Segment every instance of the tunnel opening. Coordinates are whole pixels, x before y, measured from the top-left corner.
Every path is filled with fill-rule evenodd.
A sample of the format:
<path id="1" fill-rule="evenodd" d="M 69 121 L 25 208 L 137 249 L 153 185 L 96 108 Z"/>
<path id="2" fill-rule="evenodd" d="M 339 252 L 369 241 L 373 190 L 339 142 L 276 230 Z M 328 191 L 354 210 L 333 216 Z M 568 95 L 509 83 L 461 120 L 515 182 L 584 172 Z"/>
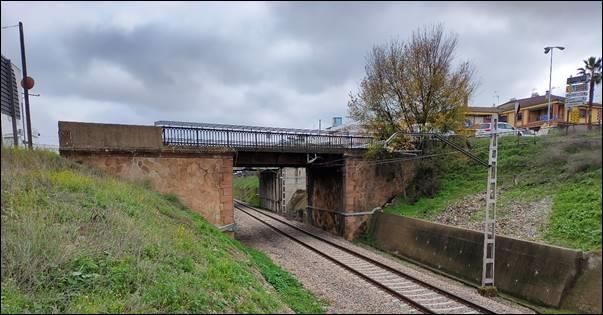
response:
<path id="1" fill-rule="evenodd" d="M 316 155 L 308 154 L 273 152 L 238 152 L 234 154 L 233 165 L 233 197 L 254 206 L 277 214 L 287 219 L 310 224 L 340 235 L 343 225 L 334 223 L 341 220 L 333 213 L 323 213 L 326 209 L 332 211 L 340 210 L 342 205 L 341 187 L 342 183 L 341 162 L 344 156 L 340 154 L 320 154 Z M 249 186 L 253 186 L 255 190 L 251 194 Z M 333 176 L 324 178 L 327 173 Z M 326 229 L 323 223 L 328 223 Z M 334 189 L 339 191 L 330 191 Z"/>
<path id="2" fill-rule="evenodd" d="M 291 220 L 303 221 L 307 205 L 307 194 L 306 167 L 269 167 L 255 168 L 243 167 L 241 168 L 234 168 L 233 172 L 235 177 L 233 184 L 234 186 L 235 198 L 240 199 L 254 206 L 273 212 Z"/>

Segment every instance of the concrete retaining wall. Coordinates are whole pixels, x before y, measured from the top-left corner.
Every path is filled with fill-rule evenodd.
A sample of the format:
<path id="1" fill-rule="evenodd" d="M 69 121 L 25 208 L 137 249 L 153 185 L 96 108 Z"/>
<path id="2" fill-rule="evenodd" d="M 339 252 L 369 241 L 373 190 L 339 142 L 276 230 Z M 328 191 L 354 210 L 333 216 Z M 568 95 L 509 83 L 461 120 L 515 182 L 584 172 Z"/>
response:
<path id="1" fill-rule="evenodd" d="M 596 314 L 600 314 L 603 312 L 602 301 L 602 253 L 599 251 L 595 252 L 584 253 L 578 276 L 573 286 L 568 290 L 566 295 L 562 298 L 561 308 Z"/>
<path id="2" fill-rule="evenodd" d="M 259 187 L 258 191 L 260 200 L 260 208 L 267 209 L 276 212 L 280 212 L 281 198 L 281 186 L 279 185 L 280 181 L 278 179 L 278 170 L 265 170 L 259 173 Z"/>
<path id="3" fill-rule="evenodd" d="M 582 273 L 582 252 L 574 250 L 534 243 L 497 235 L 496 244 L 496 255 L 495 278 L 496 287 L 503 292 L 543 305 L 559 307 L 564 297 L 569 295 L 577 283 L 584 291 L 598 284 L 598 295 L 596 299 L 591 291 L 587 301 L 598 301 L 598 310 L 601 310 L 600 294 L 601 290 L 601 264 L 599 255 L 598 270 L 596 257 L 592 259 L 594 267 L 586 271 L 598 275 L 598 281 L 590 276 L 577 277 Z M 374 216 L 372 235 L 378 248 L 406 257 L 477 284 L 481 282 L 483 244 L 483 234 L 477 231 L 463 229 L 396 215 L 378 213 Z M 574 298 L 568 298 L 564 305 L 591 304 L 593 309 L 597 308 L 596 302 L 590 303 L 583 302 L 585 296 L 579 294 Z"/>
<path id="4" fill-rule="evenodd" d="M 283 179 L 283 194 L 285 209 L 283 210 L 284 214 L 289 217 L 292 216 L 292 213 L 300 209 L 292 207 L 294 204 L 291 203 L 293 196 L 299 191 L 305 191 L 307 187 L 306 186 L 306 173 L 305 168 L 301 167 L 297 167 L 295 168 L 282 168 L 281 172 Z M 302 208 L 304 210 L 307 204 L 307 200 L 306 199 Z"/>
<path id="5" fill-rule="evenodd" d="M 306 190 L 306 175 L 305 168 L 300 168 L 287 167 L 283 168 L 262 171 L 259 175 L 259 189 L 260 207 L 273 211 L 287 217 L 295 217 L 298 209 L 291 207 L 290 202 L 297 191 L 301 190 L 302 192 Z M 304 199 L 302 209 L 305 210 L 307 201 Z M 297 203 L 302 203 L 301 201 L 297 200 Z"/>

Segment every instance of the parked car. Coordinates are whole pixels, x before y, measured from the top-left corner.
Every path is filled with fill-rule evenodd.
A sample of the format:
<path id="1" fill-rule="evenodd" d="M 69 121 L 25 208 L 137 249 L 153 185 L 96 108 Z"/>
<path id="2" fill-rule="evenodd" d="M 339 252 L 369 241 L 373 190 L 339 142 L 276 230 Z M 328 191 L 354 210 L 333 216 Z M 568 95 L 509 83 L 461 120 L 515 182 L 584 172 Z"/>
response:
<path id="1" fill-rule="evenodd" d="M 517 128 L 517 129 L 520 133 L 521 136 L 536 136 L 536 132 L 530 129 L 526 128 Z"/>
<path id="2" fill-rule="evenodd" d="M 528 135 L 528 132 L 518 129 L 509 124 L 505 122 L 499 122 L 497 127 L 497 134 L 500 136 L 515 135 L 519 134 L 521 136 Z M 481 123 L 476 130 L 475 135 L 477 137 L 486 137 L 492 134 L 492 123 Z"/>
<path id="3" fill-rule="evenodd" d="M 450 131 L 443 132 L 439 129 L 434 127 L 432 127 L 429 125 L 425 125 L 425 126 L 417 124 L 412 125 L 412 131 L 416 133 L 436 133 L 440 135 L 440 136 L 447 137 L 454 136 L 457 134 L 452 130 L 448 130 Z"/>

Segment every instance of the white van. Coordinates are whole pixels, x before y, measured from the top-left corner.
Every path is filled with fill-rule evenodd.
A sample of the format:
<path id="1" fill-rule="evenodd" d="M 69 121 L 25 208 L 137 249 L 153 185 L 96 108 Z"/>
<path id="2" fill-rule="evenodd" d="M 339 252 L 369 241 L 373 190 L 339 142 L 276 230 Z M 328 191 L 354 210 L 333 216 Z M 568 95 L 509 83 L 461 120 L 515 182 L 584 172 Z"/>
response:
<path id="1" fill-rule="evenodd" d="M 498 122 L 497 134 L 500 136 L 515 135 L 519 134 L 521 137 L 525 133 L 519 130 L 518 130 L 511 125 L 505 122 Z M 492 132 L 492 123 L 481 123 L 476 130 L 475 135 L 477 137 L 484 137 L 489 136 Z"/>

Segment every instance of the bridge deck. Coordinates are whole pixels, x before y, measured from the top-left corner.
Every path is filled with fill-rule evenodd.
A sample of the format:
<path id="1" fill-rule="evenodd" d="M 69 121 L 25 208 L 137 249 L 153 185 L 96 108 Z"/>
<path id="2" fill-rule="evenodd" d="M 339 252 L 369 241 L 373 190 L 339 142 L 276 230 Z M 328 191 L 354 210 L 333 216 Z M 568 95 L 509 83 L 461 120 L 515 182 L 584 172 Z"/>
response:
<path id="1" fill-rule="evenodd" d="M 313 130 L 259 127 L 226 125 L 184 123 L 159 121 L 154 124 L 162 128 L 162 140 L 164 145 L 171 146 L 204 147 L 223 147 L 235 149 L 239 151 L 268 152 L 313 153 L 342 153 L 346 151 L 366 149 L 372 141 L 371 137 L 359 135 L 338 135 L 321 133 Z"/>

